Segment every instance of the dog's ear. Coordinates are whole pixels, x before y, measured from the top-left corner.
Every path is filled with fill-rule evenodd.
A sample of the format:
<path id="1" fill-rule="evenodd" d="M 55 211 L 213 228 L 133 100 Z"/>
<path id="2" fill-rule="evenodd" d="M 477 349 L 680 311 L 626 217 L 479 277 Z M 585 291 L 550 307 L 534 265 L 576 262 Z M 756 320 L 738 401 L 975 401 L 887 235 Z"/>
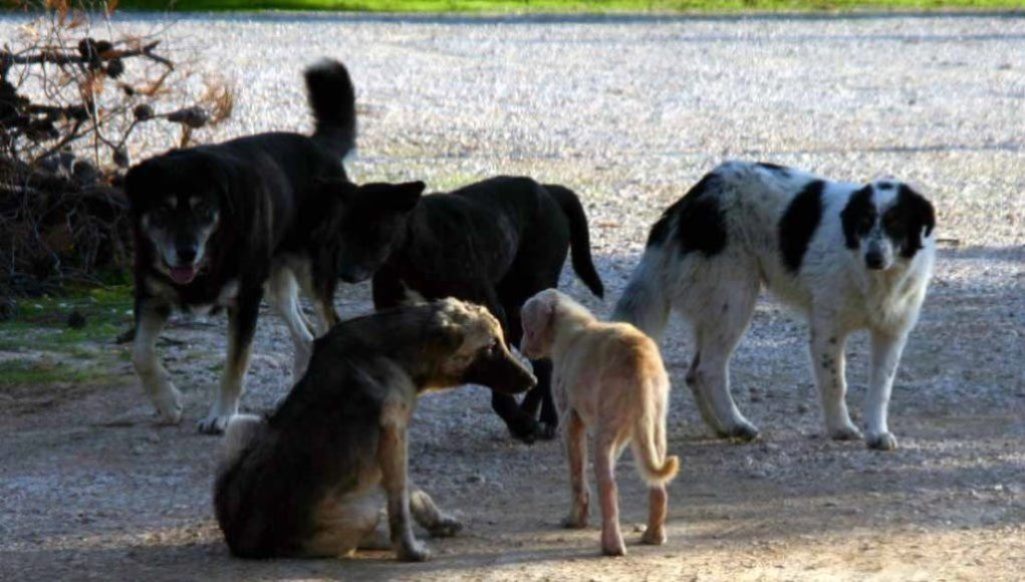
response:
<path id="1" fill-rule="evenodd" d="M 352 202 L 360 188 L 359 186 L 347 180 L 343 180 L 324 178 L 317 178 L 315 181 L 315 187 L 322 193 L 344 204 L 348 204 Z"/>
<path id="2" fill-rule="evenodd" d="M 901 210 L 902 217 L 907 227 L 907 237 L 902 246 L 901 253 L 905 258 L 912 258 L 917 251 L 923 248 L 923 238 L 930 236 L 935 228 L 935 209 L 929 200 L 908 186 L 903 184 L 899 188 L 897 205 Z"/>
<path id="3" fill-rule="evenodd" d="M 129 202 L 130 209 L 137 213 L 142 211 L 145 207 L 144 201 L 151 188 L 151 184 L 158 179 L 159 170 L 154 160 L 148 160 L 131 167 L 125 176 L 123 186 L 124 192 Z"/>
<path id="4" fill-rule="evenodd" d="M 389 207 L 398 212 L 406 213 L 412 211 L 419 202 L 426 187 L 425 183 L 421 181 L 401 183 L 393 185 L 388 201 Z"/>
<path id="5" fill-rule="evenodd" d="M 855 192 L 850 196 L 846 205 L 841 213 L 841 221 L 846 247 L 853 250 L 858 248 L 861 234 L 869 229 L 876 218 L 874 205 L 872 201 L 873 188 L 869 185 L 866 186 Z"/>

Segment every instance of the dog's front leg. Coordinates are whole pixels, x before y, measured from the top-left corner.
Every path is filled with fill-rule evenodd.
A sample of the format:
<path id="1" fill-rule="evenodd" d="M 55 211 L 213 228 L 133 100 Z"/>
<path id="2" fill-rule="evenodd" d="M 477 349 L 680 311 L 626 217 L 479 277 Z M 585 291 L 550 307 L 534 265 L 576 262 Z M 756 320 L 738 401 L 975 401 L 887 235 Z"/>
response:
<path id="1" fill-rule="evenodd" d="M 871 375 L 869 388 L 864 407 L 867 427 L 866 443 L 869 448 L 880 450 L 892 450 L 897 448 L 897 439 L 888 431 L 888 406 L 891 395 L 893 383 L 907 337 L 906 333 L 891 335 L 876 331 L 871 333 Z"/>
<path id="2" fill-rule="evenodd" d="M 853 440 L 862 438 L 861 432 L 851 421 L 846 403 L 845 359 L 844 350 L 846 335 L 835 328 L 833 318 L 829 317 L 812 318 L 810 349 L 813 371 L 819 391 L 827 430 L 833 440 Z"/>
<path id="3" fill-rule="evenodd" d="M 222 433 L 233 415 L 237 413 L 239 402 L 243 389 L 243 383 L 249 364 L 252 342 L 258 315 L 259 306 L 263 290 L 259 288 L 255 290 L 240 291 L 236 306 L 228 308 L 228 351 L 218 393 L 215 397 L 207 417 L 199 422 L 198 429 L 203 434 L 218 434 Z"/>
<path id="4" fill-rule="evenodd" d="M 411 524 L 410 500 L 407 479 L 407 445 L 406 428 L 411 408 L 405 403 L 395 402 L 386 404 L 382 417 L 381 435 L 379 442 L 378 460 L 382 471 L 382 483 L 387 496 L 387 507 L 391 541 L 399 560 L 406 561 L 423 561 L 429 558 L 430 554 L 426 546 L 415 538 Z"/>
<path id="5" fill-rule="evenodd" d="M 169 375 L 156 354 L 155 345 L 160 333 L 165 325 L 170 313 L 168 306 L 156 304 L 152 299 L 137 298 L 135 304 L 135 314 L 136 324 L 132 355 L 133 366 L 141 381 L 144 390 L 154 405 L 162 423 L 176 424 L 181 421 L 182 412 L 181 395 L 169 379 Z"/>

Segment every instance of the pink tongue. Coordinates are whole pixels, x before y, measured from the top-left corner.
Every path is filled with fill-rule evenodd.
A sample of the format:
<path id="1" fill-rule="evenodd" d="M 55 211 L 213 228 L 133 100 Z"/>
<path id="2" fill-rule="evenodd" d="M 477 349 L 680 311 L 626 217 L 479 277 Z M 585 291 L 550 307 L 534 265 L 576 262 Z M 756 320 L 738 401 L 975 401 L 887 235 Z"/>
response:
<path id="1" fill-rule="evenodd" d="M 188 284 L 195 278 L 197 271 L 194 267 L 175 267 L 170 269 L 170 274 L 175 283 L 182 284 Z"/>

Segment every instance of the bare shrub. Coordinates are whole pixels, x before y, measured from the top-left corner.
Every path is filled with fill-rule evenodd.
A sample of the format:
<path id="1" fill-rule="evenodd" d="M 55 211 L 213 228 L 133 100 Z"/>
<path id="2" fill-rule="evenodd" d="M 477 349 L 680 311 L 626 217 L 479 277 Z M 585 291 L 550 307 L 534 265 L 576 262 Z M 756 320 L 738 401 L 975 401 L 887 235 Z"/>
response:
<path id="1" fill-rule="evenodd" d="M 190 145 L 203 130 L 222 122 L 232 114 L 234 89 L 220 77 L 205 73 L 186 57 L 177 57 L 178 64 L 160 52 L 162 41 L 154 36 L 118 35 L 109 20 L 117 1 L 94 4 L 76 4 L 69 0 L 33 0 L 20 8 L 33 17 L 0 52 L 0 238 L 0 294 L 46 292 L 68 281 L 95 281 L 98 270 L 125 267 L 130 257 L 130 225 L 119 183 L 133 156 L 144 150 Z"/>

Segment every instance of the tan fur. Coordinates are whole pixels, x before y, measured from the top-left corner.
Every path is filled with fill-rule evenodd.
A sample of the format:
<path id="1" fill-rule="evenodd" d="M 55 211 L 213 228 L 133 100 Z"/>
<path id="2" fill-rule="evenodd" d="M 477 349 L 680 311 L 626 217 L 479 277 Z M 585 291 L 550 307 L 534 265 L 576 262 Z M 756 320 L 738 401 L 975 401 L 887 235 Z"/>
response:
<path id="1" fill-rule="evenodd" d="M 551 357 L 554 368 L 553 396 L 565 425 L 564 433 L 569 461 L 573 501 L 569 516 L 564 523 L 568 527 L 586 526 L 589 493 L 583 473 L 586 429 L 592 428 L 595 445 L 595 464 L 603 515 L 602 548 L 607 555 L 623 555 L 625 550 L 618 522 L 618 504 L 614 474 L 616 458 L 626 444 L 631 443 L 638 471 L 650 487 L 648 528 L 643 538 L 644 543 L 662 544 L 665 540 L 664 525 L 667 509 L 666 484 L 677 475 L 679 458 L 666 455 L 666 419 L 669 382 L 657 345 L 648 337 L 629 324 L 599 322 L 588 310 L 557 290 L 549 289 L 536 295 L 525 303 L 522 312 L 524 334 L 520 350 L 529 358 Z"/>

